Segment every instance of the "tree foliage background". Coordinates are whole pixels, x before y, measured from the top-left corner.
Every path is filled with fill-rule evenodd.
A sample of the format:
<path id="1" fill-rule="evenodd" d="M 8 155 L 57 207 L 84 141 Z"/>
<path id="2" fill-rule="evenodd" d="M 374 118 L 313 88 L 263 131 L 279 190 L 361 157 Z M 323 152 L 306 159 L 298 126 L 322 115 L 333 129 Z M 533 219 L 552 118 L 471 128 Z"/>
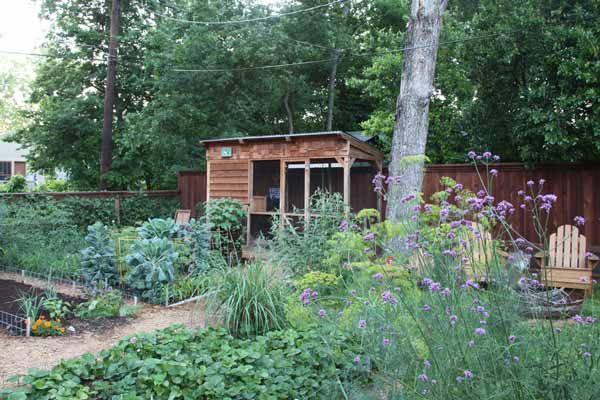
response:
<path id="1" fill-rule="evenodd" d="M 363 130 L 379 135 L 382 150 L 389 150 L 401 71 L 403 38 L 407 20 L 409 0 L 352 0 L 293 16 L 246 24 L 208 25 L 181 21 L 223 21 L 261 17 L 324 4 L 313 0 L 302 0 L 275 8 L 254 1 L 158 0 L 123 0 L 118 69 L 113 168 L 108 180 L 113 188 L 172 188 L 179 169 L 203 168 L 203 152 L 198 140 L 225 136 L 287 133 L 292 125 L 295 132 L 322 131 L 326 126 L 329 79 L 335 50 L 341 53 L 336 78 L 333 126 L 336 130 Z M 594 160 L 600 158 L 600 23 L 600 0 L 451 0 L 440 45 L 427 153 L 432 162 L 462 162 L 467 149 L 490 150 L 503 155 L 504 160 L 529 162 Z M 19 117 L 28 123 L 12 137 L 29 148 L 33 169 L 65 169 L 78 188 L 94 188 L 98 186 L 103 96 L 109 26 L 110 0 L 40 0 L 43 16 L 53 22 L 44 49 L 51 57 L 39 59 L 27 109 Z M 282 68 L 256 69 L 252 67 L 293 63 L 313 60 L 327 61 Z M 220 69 L 214 72 L 182 71 L 193 69 Z"/>

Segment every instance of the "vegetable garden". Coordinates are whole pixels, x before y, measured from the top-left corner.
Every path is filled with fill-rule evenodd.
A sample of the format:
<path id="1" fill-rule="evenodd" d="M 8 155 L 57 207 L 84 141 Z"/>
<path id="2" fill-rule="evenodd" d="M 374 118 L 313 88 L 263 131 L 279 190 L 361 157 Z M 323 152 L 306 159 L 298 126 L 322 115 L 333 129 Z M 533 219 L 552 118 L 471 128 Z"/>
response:
<path id="1" fill-rule="evenodd" d="M 137 295 L 140 301 L 161 304 L 191 297 L 206 300 L 206 311 L 214 326 L 197 330 L 179 326 L 124 337 L 112 348 L 61 362 L 51 370 L 33 370 L 19 377 L 19 385 L 0 392 L 8 399 L 225 399 L 259 398 L 430 399 L 594 399 L 600 394 L 600 332 L 596 320 L 600 306 L 597 299 L 577 290 L 565 291 L 564 303 L 552 302 L 557 295 L 532 256 L 547 249 L 548 235 L 544 228 L 559 197 L 544 191 L 545 180 L 531 181 L 517 195 L 519 205 L 492 196 L 497 173 L 492 154 L 470 155 L 486 189 L 474 194 L 458 182 L 443 179 L 444 190 L 425 200 L 414 194 L 401 200 L 412 208 L 412 215 L 400 224 L 381 220 L 375 209 L 351 213 L 337 194 L 321 193 L 313 197 L 314 210 L 325 210 L 295 224 L 273 220 L 272 235 L 253 261 L 240 260 L 240 233 L 245 219 L 242 205 L 231 200 L 212 200 L 206 205 L 208 220 L 192 220 L 188 226 L 178 226 L 170 218 L 154 218 L 131 227 L 116 227 L 100 222 L 91 223 L 82 239 L 75 269 L 66 268 L 71 277 L 80 276 L 90 296 L 73 310 L 85 317 L 93 302 L 120 291 Z M 523 240 L 510 223 L 517 216 L 524 216 L 540 234 L 537 242 Z M 384 195 L 397 178 L 376 176 L 373 187 Z M 581 216 L 573 216 L 574 226 L 587 223 Z M 8 209 L 3 215 L 16 215 L 17 211 Z M 483 247 L 486 257 L 475 254 Z"/>

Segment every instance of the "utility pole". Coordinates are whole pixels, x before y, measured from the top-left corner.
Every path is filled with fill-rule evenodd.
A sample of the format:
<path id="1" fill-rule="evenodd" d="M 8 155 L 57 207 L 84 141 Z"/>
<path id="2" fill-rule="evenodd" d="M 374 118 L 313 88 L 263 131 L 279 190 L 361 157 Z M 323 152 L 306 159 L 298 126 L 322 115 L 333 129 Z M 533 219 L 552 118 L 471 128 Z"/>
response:
<path id="1" fill-rule="evenodd" d="M 101 169 L 100 184 L 102 189 L 107 189 L 106 174 L 111 170 L 112 158 L 112 141 L 113 119 L 113 111 L 115 99 L 115 88 L 118 42 L 118 38 L 120 26 L 120 0 L 112 0 L 112 5 L 110 23 L 110 35 L 107 73 L 105 90 L 104 109 L 103 124 L 101 142 Z"/>

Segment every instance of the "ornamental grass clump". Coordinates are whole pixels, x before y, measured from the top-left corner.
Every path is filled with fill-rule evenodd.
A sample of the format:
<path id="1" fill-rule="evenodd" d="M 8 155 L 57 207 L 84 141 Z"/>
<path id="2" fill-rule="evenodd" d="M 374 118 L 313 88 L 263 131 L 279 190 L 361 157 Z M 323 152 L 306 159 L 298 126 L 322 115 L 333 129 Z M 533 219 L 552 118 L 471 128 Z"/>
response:
<path id="1" fill-rule="evenodd" d="M 373 251 L 367 253 L 372 265 L 382 265 L 379 271 L 352 268 L 352 261 L 345 268 L 344 288 L 338 294 L 323 298 L 308 287 L 296 299 L 296 308 L 305 310 L 306 325 L 323 332 L 336 330 L 352 336 L 359 344 L 359 350 L 348 359 L 371 380 L 367 386 L 354 382 L 345 382 L 346 388 L 369 398 L 444 399 L 592 399 L 600 397 L 600 370 L 597 366 L 600 356 L 600 327 L 595 323 L 600 306 L 592 299 L 587 300 L 581 313 L 569 320 L 566 312 L 560 321 L 546 318 L 549 301 L 532 311 L 528 296 L 531 292 L 548 301 L 552 291 L 544 286 L 543 279 L 530 272 L 527 263 L 519 261 L 544 248 L 549 215 L 558 199 L 551 193 L 545 193 L 545 181 L 528 182 L 528 188 L 517 194 L 523 203 L 516 206 L 504 200 L 495 199 L 491 190 L 499 174 L 491 165 L 499 158 L 488 152 L 470 155 L 481 178 L 483 189 L 476 193 L 467 193 L 460 183 L 448 181 L 443 195 L 436 196 L 434 204 L 422 204 L 415 195 L 402 199 L 414 212 L 396 231 L 405 233 L 390 239 L 379 234 L 377 225 L 367 228 L 343 226 L 343 230 L 353 229 Z M 537 244 L 524 240 L 509 222 L 519 213 L 534 225 L 539 236 Z M 402 286 L 390 276 L 390 269 L 410 271 L 411 284 Z M 378 176 L 375 183 L 377 190 L 385 194 L 384 188 L 398 179 Z M 577 218 L 574 223 L 582 224 L 586 221 Z M 357 258 L 350 253 L 349 260 Z"/>
<path id="2" fill-rule="evenodd" d="M 247 337 L 259 335 L 275 329 L 283 329 L 286 325 L 284 305 L 287 292 L 287 286 L 282 277 L 267 266 L 261 263 L 256 262 L 234 268 L 226 268 L 216 276 L 215 282 L 218 286 L 209 305 L 210 310 L 221 317 L 230 334 L 236 337 Z"/>

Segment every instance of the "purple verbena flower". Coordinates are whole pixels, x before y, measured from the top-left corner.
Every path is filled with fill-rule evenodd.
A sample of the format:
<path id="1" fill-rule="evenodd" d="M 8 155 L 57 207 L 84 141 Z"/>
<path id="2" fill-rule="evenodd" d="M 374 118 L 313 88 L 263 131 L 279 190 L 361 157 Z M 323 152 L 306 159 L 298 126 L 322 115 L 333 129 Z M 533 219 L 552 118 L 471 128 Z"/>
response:
<path id="1" fill-rule="evenodd" d="M 358 324 L 358 328 L 362 329 L 366 328 L 366 320 L 361 320 L 363 319 L 359 320 Z"/>
<path id="2" fill-rule="evenodd" d="M 322 309 L 320 309 L 318 313 L 319 317 L 323 318 L 327 316 L 326 310 Z"/>
<path id="3" fill-rule="evenodd" d="M 583 226 L 585 224 L 585 220 L 584 217 L 578 216 L 577 215 L 574 219 L 575 224 L 578 226 Z"/>
<path id="4" fill-rule="evenodd" d="M 486 334 L 486 330 L 484 328 L 478 327 L 480 328 L 476 328 L 474 332 L 476 336 L 482 336 Z"/>

